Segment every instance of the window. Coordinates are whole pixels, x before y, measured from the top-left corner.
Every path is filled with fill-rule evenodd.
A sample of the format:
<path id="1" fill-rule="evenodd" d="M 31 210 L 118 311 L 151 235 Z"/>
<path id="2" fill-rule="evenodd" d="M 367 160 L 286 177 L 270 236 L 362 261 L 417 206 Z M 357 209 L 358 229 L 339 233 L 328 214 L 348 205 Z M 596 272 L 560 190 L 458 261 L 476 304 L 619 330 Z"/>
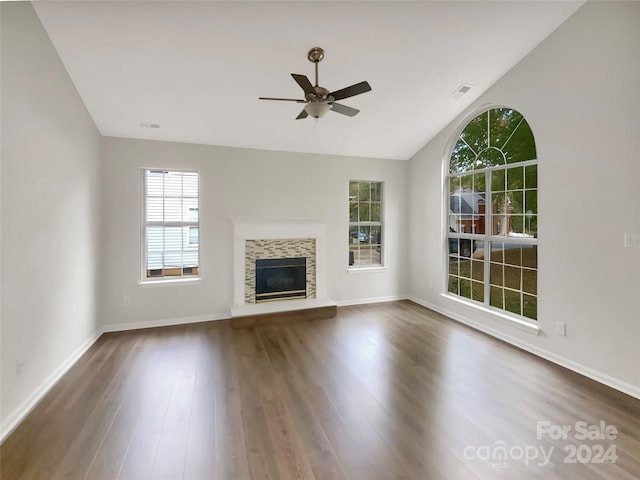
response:
<path id="1" fill-rule="evenodd" d="M 537 160 L 534 136 L 527 122 L 519 112 L 509 108 L 494 108 L 479 115 L 469 122 L 458 137 L 449 160 L 449 168 L 445 186 L 449 200 L 447 205 L 448 227 L 447 237 L 448 263 L 447 279 L 449 293 L 531 320 L 537 320 L 537 229 L 538 221 Z"/>
<path id="2" fill-rule="evenodd" d="M 144 216 L 144 279 L 161 279 L 199 276 L 199 176 L 197 172 L 189 172 L 158 170 L 144 170 L 145 197 Z"/>
<path id="3" fill-rule="evenodd" d="M 367 266 L 382 266 L 382 182 L 364 181 L 349 181 L 349 265 L 354 267 Z"/>

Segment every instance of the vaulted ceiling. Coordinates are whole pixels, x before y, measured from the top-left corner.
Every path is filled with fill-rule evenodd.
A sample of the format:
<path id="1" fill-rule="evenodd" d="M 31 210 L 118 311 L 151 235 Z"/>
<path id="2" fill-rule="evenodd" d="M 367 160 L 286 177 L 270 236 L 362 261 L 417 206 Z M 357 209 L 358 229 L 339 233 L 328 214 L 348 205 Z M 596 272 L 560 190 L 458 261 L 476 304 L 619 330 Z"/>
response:
<path id="1" fill-rule="evenodd" d="M 440 1 L 355 1 L 213 2 L 201 1 L 106 1 L 34 2 L 34 7 L 96 125 L 103 135 L 275 150 L 396 159 L 408 159 L 580 7 L 584 1 Z M 313 81 L 313 64 L 307 60 L 307 51 L 317 45 L 326 51 L 320 66 L 320 84 L 333 91 L 367 79 L 373 91 L 340 102 L 361 111 L 354 118 L 330 112 L 322 119 L 295 120 L 303 105 L 290 102 L 260 101 L 258 96 L 304 98 L 301 90 L 289 73 L 305 74 Z M 451 97 L 463 83 L 473 87 L 457 101 Z"/>

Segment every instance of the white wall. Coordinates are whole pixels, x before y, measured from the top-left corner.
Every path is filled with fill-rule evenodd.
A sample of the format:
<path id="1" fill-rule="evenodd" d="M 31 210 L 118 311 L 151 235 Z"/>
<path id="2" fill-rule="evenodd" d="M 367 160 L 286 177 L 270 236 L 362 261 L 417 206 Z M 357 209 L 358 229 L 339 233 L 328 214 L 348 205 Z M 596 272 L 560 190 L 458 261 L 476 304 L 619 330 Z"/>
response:
<path id="1" fill-rule="evenodd" d="M 467 116 L 490 104 L 503 104 L 515 108 L 527 118 L 536 138 L 539 162 L 539 296 L 538 307 L 540 334 L 536 336 L 518 329 L 493 316 L 462 306 L 440 294 L 444 289 L 443 234 L 441 229 L 443 210 L 442 162 L 466 115 L 450 125 L 410 160 L 410 291 L 412 298 L 423 303 L 631 393 L 640 397 L 640 249 L 623 248 L 624 232 L 640 232 L 640 2 L 589 2 L 474 103 Z M 556 321 L 567 322 L 567 337 L 559 337 L 554 333 Z"/>
<path id="2" fill-rule="evenodd" d="M 38 396 L 95 337 L 98 327 L 96 316 L 97 284 L 99 189 L 98 177 L 100 136 L 29 2 L 1 3 L 1 79 L 2 93 L 1 128 L 1 212 L 2 224 L 1 247 L 2 288 L 1 295 L 1 417 L 3 437 Z M 19 357 L 25 361 L 21 374 L 17 376 L 16 361 Z"/>
<path id="3" fill-rule="evenodd" d="M 407 184 L 408 162 L 280 152 L 115 138 L 103 138 L 103 195 L 102 226 L 104 247 L 102 263 L 103 291 L 100 308 L 103 323 L 110 328 L 122 328 L 179 320 L 192 320 L 228 317 L 233 303 L 233 237 L 232 218 L 270 219 L 309 219 L 327 223 L 327 293 L 340 304 L 376 299 L 405 297 L 408 291 L 406 243 L 407 219 Z M 167 286 L 139 285 L 141 274 L 141 169 L 146 168 L 192 169 L 200 172 L 201 282 Z M 350 179 L 385 181 L 386 270 L 366 273 L 347 273 L 348 253 L 348 183 Z M 131 305 L 124 306 L 124 296 L 131 296 Z"/>

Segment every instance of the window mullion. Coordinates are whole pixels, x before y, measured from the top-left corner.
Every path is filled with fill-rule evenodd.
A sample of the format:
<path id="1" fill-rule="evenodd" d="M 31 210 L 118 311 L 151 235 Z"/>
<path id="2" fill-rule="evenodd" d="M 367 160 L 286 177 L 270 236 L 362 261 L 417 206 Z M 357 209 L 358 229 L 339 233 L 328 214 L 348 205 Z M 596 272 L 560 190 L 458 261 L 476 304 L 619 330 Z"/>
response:
<path id="1" fill-rule="evenodd" d="M 474 169 L 472 173 L 476 174 L 480 173 L 484 173 L 488 171 L 495 171 L 506 170 L 510 168 L 514 167 L 515 164 L 506 164 L 502 165 L 497 165 L 489 167 Z M 517 162 L 517 166 L 525 167 L 538 164 L 538 162 L 535 158 L 534 160 L 522 161 Z M 472 172 L 467 171 L 459 173 L 459 172 L 449 174 L 449 177 L 461 177 L 465 175 L 468 175 Z"/>
<path id="2" fill-rule="evenodd" d="M 524 115 L 520 120 L 518 124 L 513 130 L 505 142 L 502 146 L 502 150 L 505 150 L 506 146 L 513 136 L 523 122 L 524 120 Z"/>
<path id="3" fill-rule="evenodd" d="M 487 111 L 487 146 L 490 147 L 491 147 L 490 138 L 491 133 L 490 128 L 491 110 Z"/>
<path id="4" fill-rule="evenodd" d="M 198 226 L 198 221 L 146 221 L 145 224 L 147 226 L 163 226 L 170 227 L 191 226 Z"/>
<path id="5" fill-rule="evenodd" d="M 483 242 L 484 254 L 484 305 L 490 305 L 490 290 L 491 280 L 490 276 L 491 246 L 490 237 L 492 233 L 493 217 L 492 192 L 491 188 L 492 174 L 490 170 L 485 171 L 485 193 L 486 197 L 485 202 L 485 233 Z"/>

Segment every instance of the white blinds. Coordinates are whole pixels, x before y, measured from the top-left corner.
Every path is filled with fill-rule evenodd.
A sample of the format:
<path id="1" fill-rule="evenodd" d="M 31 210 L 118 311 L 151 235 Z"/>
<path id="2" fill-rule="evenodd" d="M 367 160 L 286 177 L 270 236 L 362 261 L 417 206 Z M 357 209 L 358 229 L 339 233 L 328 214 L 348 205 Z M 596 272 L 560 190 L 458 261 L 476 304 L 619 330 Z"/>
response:
<path id="1" fill-rule="evenodd" d="M 199 177 L 197 172 L 189 172 L 158 170 L 145 170 L 145 177 L 145 269 L 146 278 L 186 276 L 198 276 L 199 270 Z"/>

